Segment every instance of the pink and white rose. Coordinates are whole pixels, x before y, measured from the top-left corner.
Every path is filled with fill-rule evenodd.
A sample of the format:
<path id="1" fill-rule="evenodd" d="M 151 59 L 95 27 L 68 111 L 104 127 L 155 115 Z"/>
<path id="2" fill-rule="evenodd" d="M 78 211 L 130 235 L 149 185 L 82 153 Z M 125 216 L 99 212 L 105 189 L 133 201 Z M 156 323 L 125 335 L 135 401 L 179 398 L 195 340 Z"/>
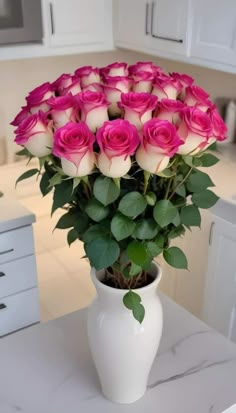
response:
<path id="1" fill-rule="evenodd" d="M 75 76 L 79 78 L 81 83 L 82 88 L 92 83 L 100 83 L 101 80 L 99 72 L 99 69 L 91 66 L 83 66 L 75 71 Z"/>
<path id="2" fill-rule="evenodd" d="M 10 124 L 13 126 L 19 126 L 19 125 L 23 120 L 29 116 L 30 116 L 30 112 L 28 106 L 23 106 L 25 107 L 22 107 L 20 112 L 18 113 Z"/>
<path id="3" fill-rule="evenodd" d="M 206 104 L 204 103 L 208 102 L 209 94 L 200 87 L 196 85 L 191 85 L 193 86 L 188 86 L 186 89 L 186 95 L 184 101 L 188 106 L 194 106 L 198 104 Z"/>
<path id="4" fill-rule="evenodd" d="M 117 120 L 106 122 L 97 132 L 97 142 L 101 151 L 97 158 L 98 167 L 104 175 L 114 178 L 118 178 L 123 176 L 128 173 L 128 172 L 131 167 L 131 160 L 130 156 L 134 154 L 140 142 L 137 130 L 135 127 L 126 120 L 116 119 Z"/>
<path id="5" fill-rule="evenodd" d="M 172 123 L 177 125 L 180 120 L 180 114 L 183 109 L 185 106 L 181 101 L 177 100 L 166 99 L 162 99 L 162 100 L 158 102 L 156 111 L 154 115 L 154 117 L 155 117 L 162 120 L 167 120 Z"/>
<path id="6" fill-rule="evenodd" d="M 73 76 L 70 74 L 63 74 L 58 78 L 51 84 L 53 89 L 55 90 L 56 94 L 60 95 L 62 90 L 63 90 L 71 85 L 72 83 Z"/>
<path id="7" fill-rule="evenodd" d="M 181 84 L 177 81 L 173 80 L 171 77 L 167 76 L 164 74 L 161 75 L 156 77 L 154 81 L 153 80 L 153 85 L 152 94 L 158 97 L 159 100 L 166 98 L 174 100 L 178 97 L 177 96 L 181 90 Z"/>
<path id="8" fill-rule="evenodd" d="M 78 102 L 81 113 L 81 120 L 87 124 L 91 131 L 95 132 L 98 128 L 102 126 L 105 121 L 108 121 L 108 109 L 109 103 L 103 93 L 86 91 L 77 95 Z"/>
<path id="9" fill-rule="evenodd" d="M 74 96 L 81 92 L 81 88 L 80 79 L 78 77 L 74 76 L 72 76 L 70 85 L 69 85 L 66 87 L 62 88 L 60 94 L 63 96 L 70 94 Z"/>
<path id="10" fill-rule="evenodd" d="M 141 71 L 142 72 L 148 72 L 154 74 L 155 74 L 158 72 L 162 72 L 162 70 L 159 66 L 155 66 L 152 62 L 148 61 L 144 62 L 138 62 L 133 65 L 130 65 L 128 69 L 129 73 L 131 76 Z"/>
<path id="11" fill-rule="evenodd" d="M 141 145 L 138 149 L 136 153 L 136 160 L 140 167 L 145 170 L 156 175 L 166 168 L 168 164 L 170 159 L 178 150 L 180 146 L 183 142 L 178 135 L 177 131 L 175 126 L 168 121 L 154 118 L 144 124 L 143 128 L 143 132 L 141 140 Z"/>
<path id="12" fill-rule="evenodd" d="M 113 62 L 115 63 L 110 64 L 105 67 L 101 68 L 100 72 L 103 78 L 108 76 L 113 77 L 124 77 L 128 75 L 127 64 L 128 63 L 120 62 Z"/>
<path id="13" fill-rule="evenodd" d="M 37 113 L 40 109 L 40 111 L 47 112 L 49 109 L 49 104 L 48 106 L 47 101 L 50 97 L 54 96 L 54 91 L 52 85 L 48 82 L 46 82 L 38 87 L 31 91 L 27 97 L 26 96 L 27 105 L 29 108 L 31 113 Z"/>
<path id="14" fill-rule="evenodd" d="M 178 133 L 181 139 L 185 142 L 179 149 L 178 153 L 182 155 L 194 155 L 205 149 L 209 144 L 209 138 L 212 137 L 212 122 L 208 114 L 202 111 L 196 107 L 187 107 L 182 111 L 181 116 L 181 122 L 178 128 Z"/>
<path id="15" fill-rule="evenodd" d="M 216 109 L 209 109 L 208 112 L 208 114 L 211 120 L 212 124 L 212 138 L 216 138 L 214 139 L 218 141 L 223 141 L 226 139 L 227 135 L 227 129 L 226 125 Z"/>
<path id="16" fill-rule="evenodd" d="M 121 93 L 121 102 L 118 103 L 118 105 L 124 112 L 124 118 L 137 127 L 137 129 L 141 129 L 144 123 L 151 119 L 153 110 L 156 109 L 157 103 L 157 97 L 148 93 L 140 93 L 131 92 L 127 93 Z"/>
<path id="17" fill-rule="evenodd" d="M 178 95 L 181 100 L 184 100 L 186 95 L 186 87 L 193 85 L 194 79 L 188 75 L 180 73 L 174 72 L 172 73 L 170 73 L 170 77 L 181 85 L 181 90 L 180 90 Z"/>
<path id="18" fill-rule="evenodd" d="M 22 145 L 33 155 L 39 157 L 50 155 L 53 142 L 53 133 L 51 123 L 43 112 L 39 111 L 38 113 L 30 115 L 21 122 L 15 132 L 16 136 L 15 141 L 17 144 Z"/>
<path id="19" fill-rule="evenodd" d="M 88 91 L 95 92 L 104 93 L 104 89 L 103 84 L 99 83 L 93 83 L 89 84 L 83 88 L 83 92 Z"/>
<path id="20" fill-rule="evenodd" d="M 95 141 L 95 136 L 84 122 L 76 123 L 70 122 L 55 132 L 54 137 L 53 154 L 61 159 L 62 168 L 65 174 L 72 177 L 82 177 L 91 173 L 94 167 L 95 157 L 93 150 L 93 144 Z"/>
<path id="21" fill-rule="evenodd" d="M 110 103 L 109 108 L 108 106 L 108 111 L 110 115 L 115 116 L 121 114 L 121 111 L 117 103 L 118 102 L 120 101 L 121 97 L 121 93 L 127 93 L 130 91 L 132 84 L 132 80 L 125 76 L 118 76 L 110 77 L 112 76 L 108 76 L 104 78 L 104 93 L 107 99 Z"/>
<path id="22" fill-rule="evenodd" d="M 152 89 L 152 85 L 154 78 L 154 74 L 151 72 L 140 71 L 135 73 L 134 73 L 132 77 L 133 77 L 133 85 L 132 90 L 135 92 L 140 92 L 151 93 Z"/>
<path id="23" fill-rule="evenodd" d="M 75 122 L 78 118 L 79 117 L 78 112 L 78 105 L 75 99 L 72 95 L 65 95 L 67 96 L 63 96 L 51 98 L 47 101 L 50 107 L 50 114 L 52 118 L 54 128 L 57 129 L 63 126 L 67 123 L 71 121 Z"/>

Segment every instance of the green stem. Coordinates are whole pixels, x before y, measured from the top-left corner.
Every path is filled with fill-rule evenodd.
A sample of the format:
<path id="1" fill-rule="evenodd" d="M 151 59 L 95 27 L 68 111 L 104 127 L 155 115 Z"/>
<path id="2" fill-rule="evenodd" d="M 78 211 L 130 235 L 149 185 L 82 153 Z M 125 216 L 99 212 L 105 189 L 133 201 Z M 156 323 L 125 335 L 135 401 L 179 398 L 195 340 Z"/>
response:
<path id="1" fill-rule="evenodd" d="M 169 178 L 169 179 L 165 195 L 165 197 L 163 198 L 168 199 L 168 197 L 170 189 L 173 179 L 174 178 Z"/>
<path id="2" fill-rule="evenodd" d="M 174 189 L 169 198 L 169 200 L 173 197 L 176 191 L 187 179 L 191 173 L 193 169 L 193 168 L 192 166 L 184 178 Z"/>
<path id="3" fill-rule="evenodd" d="M 151 174 L 150 172 L 144 171 L 144 188 L 143 192 L 145 196 L 148 187 L 149 181 Z"/>

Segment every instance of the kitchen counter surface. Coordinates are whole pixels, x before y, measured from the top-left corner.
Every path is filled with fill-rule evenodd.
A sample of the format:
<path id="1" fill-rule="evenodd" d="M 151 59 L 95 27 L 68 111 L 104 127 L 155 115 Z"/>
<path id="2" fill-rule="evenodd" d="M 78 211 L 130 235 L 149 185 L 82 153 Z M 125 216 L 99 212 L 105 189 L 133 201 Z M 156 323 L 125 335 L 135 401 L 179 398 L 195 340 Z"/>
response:
<path id="1" fill-rule="evenodd" d="M 36 325 L 11 335 L 0 340 L 0 413 L 80 413 L 94 412 L 99 413 L 144 413 L 220 413 L 236 402 L 236 346 L 165 297 L 161 297 L 164 311 L 164 330 L 158 353 L 150 376 L 148 390 L 145 396 L 139 401 L 131 405 L 115 405 L 103 398 L 100 392 L 98 380 L 88 347 L 86 332 L 86 310 L 82 310 L 44 324 Z"/>
<path id="2" fill-rule="evenodd" d="M 4 196 L 0 198 L 0 233 L 3 232 L 20 227 L 32 224 L 35 220 L 34 214 L 27 209 L 16 200 L 7 198 Z"/>

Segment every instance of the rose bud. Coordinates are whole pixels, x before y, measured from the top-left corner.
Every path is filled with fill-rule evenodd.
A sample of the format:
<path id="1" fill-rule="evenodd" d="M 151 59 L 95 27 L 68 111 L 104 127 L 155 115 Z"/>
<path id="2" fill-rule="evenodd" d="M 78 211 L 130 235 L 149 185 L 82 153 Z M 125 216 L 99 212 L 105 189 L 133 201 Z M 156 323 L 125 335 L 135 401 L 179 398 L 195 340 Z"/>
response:
<path id="1" fill-rule="evenodd" d="M 31 115 L 23 120 L 18 127 L 15 132 L 16 136 L 15 141 L 17 144 L 22 145 L 33 155 L 39 157 L 50 155 L 53 142 L 53 132 L 51 127 L 51 123 L 43 112 L 39 111 L 38 113 Z"/>
<path id="2" fill-rule="evenodd" d="M 51 98 L 47 101 L 50 107 L 50 114 L 52 118 L 54 128 L 57 129 L 63 126 L 67 123 L 71 121 L 75 122 L 78 117 L 78 105 L 75 99 L 72 95 L 68 95 L 59 97 L 53 98 Z"/>
<path id="3" fill-rule="evenodd" d="M 181 89 L 181 84 L 177 81 L 173 80 L 171 77 L 164 75 L 166 74 L 160 74 L 162 75 L 156 77 L 153 83 L 153 85 L 152 94 L 158 97 L 159 100 L 166 98 L 176 100 L 177 96 Z"/>
<path id="4" fill-rule="evenodd" d="M 62 89 L 60 94 L 64 96 L 69 94 L 74 95 L 76 95 L 81 92 L 81 90 L 80 79 L 78 77 L 74 76 L 73 76 L 71 80 L 71 84 L 68 86 Z"/>
<path id="5" fill-rule="evenodd" d="M 191 86 L 193 84 L 194 80 L 193 78 L 188 75 L 175 72 L 171 72 L 173 73 L 170 73 L 170 77 L 175 81 L 179 82 L 180 86 L 181 84 L 181 89 L 178 94 L 178 97 L 182 100 L 184 100 L 186 95 L 186 94 L 185 90 L 187 86 Z"/>
<path id="6" fill-rule="evenodd" d="M 97 132 L 97 142 L 101 151 L 98 156 L 97 160 L 98 166 L 103 175 L 115 178 L 121 177 L 128 173 L 128 172 L 131 167 L 131 161 L 130 156 L 133 155 L 140 142 L 137 129 L 126 120 L 116 119 L 117 120 L 106 122 Z"/>
<path id="7" fill-rule="evenodd" d="M 80 78 L 82 88 L 92 83 L 100 83 L 100 78 L 99 69 L 91 66 L 85 66 L 80 68 L 75 71 L 75 76 Z"/>
<path id="8" fill-rule="evenodd" d="M 94 167 L 95 160 L 95 156 L 93 152 L 93 144 L 95 141 L 95 137 L 86 124 L 82 122 L 78 123 L 70 122 L 61 128 L 57 129 L 54 136 L 53 154 L 61 159 L 62 168 L 65 174 L 72 177 L 82 177 L 91 173 Z"/>
<path id="9" fill-rule="evenodd" d="M 114 77 L 108 76 L 104 78 L 104 93 L 107 99 L 110 103 L 109 108 L 108 106 L 108 111 L 110 115 L 115 116 L 121 114 L 121 111 L 117 104 L 117 102 L 119 102 L 121 97 L 121 93 L 127 93 L 130 91 L 132 83 L 131 79 L 127 77 L 116 76 Z"/>
<path id="10" fill-rule="evenodd" d="M 105 94 L 97 92 L 85 91 L 77 95 L 78 102 L 81 113 L 81 120 L 87 124 L 91 131 L 95 132 L 97 128 L 103 125 L 104 122 L 108 120 L 108 109 L 109 103 L 106 99 Z"/>
<path id="11" fill-rule="evenodd" d="M 163 120 L 167 120 L 172 123 L 177 125 L 180 119 L 179 114 L 181 111 L 185 106 L 181 101 L 177 100 L 166 99 L 162 99 L 161 101 L 157 103 L 157 108 L 155 114 L 154 112 L 154 117 Z"/>
<path id="12" fill-rule="evenodd" d="M 102 77 L 110 76 L 111 77 L 123 77 L 128 75 L 127 64 L 128 63 L 124 63 L 114 62 L 114 63 L 107 65 L 107 66 L 100 69 L 100 74 L 101 72 Z"/>
<path id="13" fill-rule="evenodd" d="M 184 102 L 189 106 L 194 106 L 198 104 L 204 104 L 204 106 L 206 102 L 209 102 L 208 97 L 209 99 L 209 94 L 202 89 L 201 87 L 194 85 L 190 86 L 189 85 L 186 89 L 186 94 Z"/>
<path id="14" fill-rule="evenodd" d="M 19 125 L 23 120 L 29 116 L 30 116 L 30 114 L 28 106 L 24 106 L 26 107 L 22 107 L 20 112 L 18 113 L 14 119 L 10 124 L 13 126 L 19 126 Z"/>
<path id="15" fill-rule="evenodd" d="M 153 74 L 155 74 L 160 71 L 162 71 L 162 69 L 160 67 L 156 66 L 151 62 L 147 61 L 148 62 L 137 62 L 136 64 L 129 66 L 128 70 L 130 75 L 132 75 L 136 74 L 141 71 L 142 72 L 149 72 Z"/>
<path id="16" fill-rule="evenodd" d="M 50 97 L 54 96 L 54 93 L 52 85 L 48 82 L 47 82 L 31 91 L 27 97 L 26 96 L 27 105 L 30 109 L 31 114 L 32 113 L 36 113 L 40 110 L 46 113 L 49 109 L 49 104 L 48 106 L 47 101 Z"/>
<path id="17" fill-rule="evenodd" d="M 198 153 L 207 147 L 209 138 L 212 136 L 212 123 L 208 114 L 202 111 L 195 107 L 188 107 L 182 110 L 181 117 L 181 122 L 178 128 L 178 133 L 180 137 L 185 143 L 179 148 L 178 153 L 182 155 L 194 155 Z"/>
<path id="18" fill-rule="evenodd" d="M 138 149 L 136 153 L 136 160 L 139 166 L 143 169 L 153 174 L 157 174 L 166 168 L 168 164 L 170 159 L 178 150 L 180 146 L 183 142 L 178 135 L 177 131 L 175 126 L 168 121 L 154 118 L 144 124 L 143 129 L 143 133 L 141 139 L 141 145 Z"/>
<path id="19" fill-rule="evenodd" d="M 215 140 L 219 141 L 223 141 L 226 139 L 227 135 L 227 127 L 223 120 L 216 109 L 209 109 L 208 112 L 207 112 L 211 120 L 212 124 L 212 137 L 216 139 Z"/>
<path id="20" fill-rule="evenodd" d="M 125 94 L 123 92 L 121 95 L 121 102 L 117 103 L 119 107 L 124 110 L 124 118 L 137 127 L 137 129 L 141 129 L 143 125 L 147 120 L 151 119 L 153 110 L 157 107 L 157 97 L 148 93 L 140 93 L 130 92 Z"/>
<path id="21" fill-rule="evenodd" d="M 63 89 L 68 88 L 72 83 L 72 75 L 70 74 L 63 74 L 58 78 L 51 84 L 53 89 L 55 90 L 58 95 L 60 95 Z"/>
<path id="22" fill-rule="evenodd" d="M 140 92 L 151 93 L 152 89 L 152 83 L 154 79 L 154 75 L 150 72 L 140 71 L 138 72 L 133 74 L 133 88 L 132 88 L 134 92 Z"/>

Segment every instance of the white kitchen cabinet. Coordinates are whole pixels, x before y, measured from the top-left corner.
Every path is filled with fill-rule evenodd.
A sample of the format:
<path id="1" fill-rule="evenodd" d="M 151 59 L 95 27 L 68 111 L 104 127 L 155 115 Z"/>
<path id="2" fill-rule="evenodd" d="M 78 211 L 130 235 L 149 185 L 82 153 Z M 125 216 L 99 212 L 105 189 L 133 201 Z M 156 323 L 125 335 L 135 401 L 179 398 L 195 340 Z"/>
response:
<path id="1" fill-rule="evenodd" d="M 236 341 L 236 203 L 220 200 L 213 209 L 211 233 L 210 242 L 205 294 L 203 310 L 203 320 L 230 339 Z"/>
<path id="2" fill-rule="evenodd" d="M 50 27 L 50 32 L 49 36 L 50 44 L 54 46 L 79 45 L 96 43 L 101 44 L 106 41 L 107 15 L 106 7 L 109 6 L 107 0 L 66 0 L 51 0 L 47 2 L 48 4 L 48 12 L 50 19 L 49 23 Z"/>
<path id="3" fill-rule="evenodd" d="M 205 59 L 209 61 L 222 63 L 236 66 L 236 5 L 235 0 L 194 0 L 192 12 L 192 35 L 190 55 L 193 57 L 201 59 Z"/>
<path id="4" fill-rule="evenodd" d="M 188 0 L 177 0 L 173 2 L 172 0 L 155 0 L 150 4 L 151 16 L 150 30 L 151 34 L 149 41 L 149 46 L 151 49 L 180 54 L 186 54 L 187 46 L 187 25 L 189 2 Z"/>

